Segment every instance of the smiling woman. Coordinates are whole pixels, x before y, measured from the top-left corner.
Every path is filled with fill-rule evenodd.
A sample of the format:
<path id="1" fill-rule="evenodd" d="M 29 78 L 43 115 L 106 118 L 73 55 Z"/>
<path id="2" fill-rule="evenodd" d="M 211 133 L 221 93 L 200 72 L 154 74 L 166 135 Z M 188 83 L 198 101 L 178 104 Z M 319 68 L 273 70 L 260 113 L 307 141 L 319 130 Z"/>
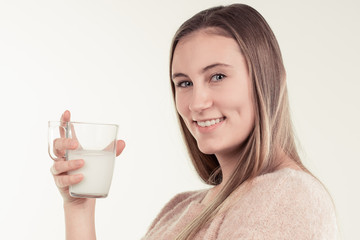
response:
<path id="1" fill-rule="evenodd" d="M 243 4 L 235 4 L 229 6 L 211 8 L 198 13 L 183 24 L 176 33 L 172 43 L 170 63 L 171 86 L 180 125 L 188 151 L 197 172 L 204 182 L 213 186 L 209 189 L 182 193 L 176 196 L 165 206 L 151 225 L 143 240 L 195 239 L 337 239 L 337 227 L 334 206 L 331 198 L 325 188 L 302 163 L 296 148 L 289 110 L 285 71 L 279 46 L 272 31 L 264 19 L 255 9 Z M 72 179 L 66 172 L 83 167 L 84 162 L 60 161 L 54 162 L 53 175 L 64 200 L 67 239 L 95 239 L 94 215 L 95 199 L 74 199 L 67 193 L 68 186 L 82 181 L 82 175 Z M 120 139 L 117 143 L 117 156 L 121 153 L 126 145 Z M 70 121 L 70 112 L 65 112 L 61 121 Z M 72 147 L 63 145 L 68 150 Z"/>
<path id="2" fill-rule="evenodd" d="M 183 193 L 176 196 L 167 204 L 152 225 L 144 239 L 316 239 L 337 239 L 337 229 L 335 212 L 332 200 L 325 188 L 309 171 L 302 163 L 296 148 L 289 110 L 285 73 L 279 46 L 272 31 L 264 19 L 255 9 L 243 4 L 236 4 L 228 6 L 211 8 L 198 13 L 183 24 L 175 35 L 172 45 L 170 63 L 170 72 L 173 94 L 184 139 L 193 163 L 200 177 L 207 183 L 215 186 L 209 190 Z"/>

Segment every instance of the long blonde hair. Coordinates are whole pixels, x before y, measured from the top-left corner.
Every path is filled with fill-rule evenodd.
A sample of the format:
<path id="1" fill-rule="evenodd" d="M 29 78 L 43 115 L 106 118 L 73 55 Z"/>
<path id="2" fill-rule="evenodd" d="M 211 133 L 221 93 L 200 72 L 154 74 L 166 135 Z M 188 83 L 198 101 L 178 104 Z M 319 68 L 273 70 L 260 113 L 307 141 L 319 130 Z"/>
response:
<path id="1" fill-rule="evenodd" d="M 214 217 L 227 197 L 245 181 L 266 173 L 273 172 L 278 167 L 276 159 L 279 155 L 279 150 L 283 152 L 305 171 L 309 172 L 303 165 L 297 152 L 292 124 L 290 116 L 288 96 L 286 84 L 286 75 L 280 50 L 276 38 L 266 21 L 255 9 L 243 4 L 232 4 L 234 5 L 215 7 L 199 12 L 180 26 L 173 39 L 170 56 L 170 76 L 172 76 L 172 63 L 174 50 L 181 39 L 192 32 L 207 28 L 217 29 L 216 34 L 228 36 L 236 40 L 247 62 L 248 69 L 252 82 L 252 86 L 255 109 L 255 119 L 254 128 L 242 146 L 242 153 L 233 174 L 212 203 L 179 234 L 178 240 L 190 239 L 210 220 Z M 193 164 L 198 174 L 207 184 L 214 185 L 220 184 L 222 180 L 222 174 L 218 160 L 214 154 L 205 154 L 200 151 L 194 138 L 187 128 L 179 113 L 178 118 L 186 145 Z M 173 96 L 175 101 L 175 87 L 171 80 Z"/>

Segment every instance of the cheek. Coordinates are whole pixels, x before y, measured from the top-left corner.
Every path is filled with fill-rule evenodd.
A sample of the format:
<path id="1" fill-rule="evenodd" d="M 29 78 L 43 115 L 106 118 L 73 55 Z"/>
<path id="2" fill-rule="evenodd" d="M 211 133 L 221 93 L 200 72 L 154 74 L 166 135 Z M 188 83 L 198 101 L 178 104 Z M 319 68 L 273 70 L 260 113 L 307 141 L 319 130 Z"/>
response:
<path id="1" fill-rule="evenodd" d="M 251 131 L 251 129 L 253 129 L 255 123 L 255 119 L 254 104 L 252 100 L 248 99 L 244 99 L 243 103 L 239 108 L 239 116 L 243 125 L 243 129 L 246 131 Z"/>
<path id="2" fill-rule="evenodd" d="M 255 117 L 254 106 L 253 100 L 252 99 L 248 94 L 247 92 L 241 91 L 230 91 L 232 90 L 228 91 L 227 97 L 225 98 L 221 101 L 222 107 L 222 109 L 226 109 L 227 113 L 231 115 L 233 114 L 234 120 L 240 124 L 244 127 L 249 128 L 253 125 Z M 223 113 L 226 114 L 226 112 Z"/>
<path id="3" fill-rule="evenodd" d="M 184 118 L 186 113 L 186 109 L 188 109 L 186 101 L 186 99 L 178 94 L 177 94 L 175 98 L 175 103 L 177 112 L 181 115 L 180 116 Z"/>

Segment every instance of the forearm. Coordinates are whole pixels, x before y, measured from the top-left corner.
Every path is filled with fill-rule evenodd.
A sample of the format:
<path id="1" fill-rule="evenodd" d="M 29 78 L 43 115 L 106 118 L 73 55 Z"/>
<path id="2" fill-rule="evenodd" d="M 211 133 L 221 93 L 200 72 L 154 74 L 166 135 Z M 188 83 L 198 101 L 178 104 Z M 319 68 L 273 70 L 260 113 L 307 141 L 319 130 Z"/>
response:
<path id="1" fill-rule="evenodd" d="M 64 204 L 65 221 L 66 233 L 66 239 L 69 240 L 79 240 L 77 239 L 96 240 L 95 225 L 95 199 L 90 199 L 86 204 L 76 205 L 70 205 Z"/>

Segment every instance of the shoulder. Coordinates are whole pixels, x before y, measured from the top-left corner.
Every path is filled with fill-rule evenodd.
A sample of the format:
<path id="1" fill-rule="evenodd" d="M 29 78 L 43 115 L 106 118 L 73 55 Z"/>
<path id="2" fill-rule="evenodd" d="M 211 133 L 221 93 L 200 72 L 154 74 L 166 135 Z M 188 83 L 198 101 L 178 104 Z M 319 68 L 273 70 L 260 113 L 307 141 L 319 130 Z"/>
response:
<path id="1" fill-rule="evenodd" d="M 324 218 L 331 219 L 335 218 L 335 213 L 333 201 L 329 193 L 325 187 L 317 178 L 306 172 L 286 168 L 277 172 L 278 173 L 273 173 L 273 176 L 269 175 L 269 180 L 267 181 L 271 186 L 271 179 L 276 179 L 274 182 L 273 190 L 269 196 L 273 201 L 273 211 L 282 210 L 283 212 L 278 214 L 289 215 L 286 213 L 295 214 L 292 216 L 297 216 L 302 219 L 317 219 L 320 221 L 324 222 Z M 267 187 L 266 184 L 259 182 L 259 187 Z"/>
<path id="2" fill-rule="evenodd" d="M 330 196 L 323 184 L 310 174 L 300 171 L 286 168 L 278 171 L 260 176 L 256 178 L 251 182 L 250 187 L 245 193 L 237 198 L 232 208 L 227 217 L 229 221 L 237 224 L 229 226 L 232 228 L 237 228 L 237 234 L 250 234 L 256 239 L 258 233 L 265 239 L 335 239 L 337 229 L 334 205 Z M 248 232 L 250 228 L 259 230 L 255 231 Z"/>
<path id="3" fill-rule="evenodd" d="M 276 209 L 276 205 L 280 205 L 284 206 L 288 204 L 293 209 L 304 207 L 309 208 L 315 208 L 320 207 L 317 205 L 326 206 L 332 209 L 333 205 L 332 199 L 328 192 L 322 183 L 312 175 L 305 172 L 288 168 L 284 168 L 275 172 L 262 175 L 249 182 L 247 191 L 243 193 L 243 195 L 238 197 L 239 203 L 244 200 L 245 202 L 255 200 L 256 204 L 260 206 L 266 205 L 266 209 Z"/>
<path id="4" fill-rule="evenodd" d="M 266 174 L 254 179 L 253 183 L 253 190 L 255 194 L 257 190 L 263 193 L 265 190 L 269 195 L 264 199 L 269 198 L 282 202 L 286 202 L 286 200 L 297 200 L 296 203 L 301 204 L 306 202 L 307 206 L 310 200 L 312 202 L 315 204 L 320 202 L 325 203 L 332 204 L 331 198 L 328 192 L 322 183 L 317 179 L 313 176 L 305 172 L 286 168 L 285 168 L 278 171 L 272 173 Z M 300 201 L 305 200 L 307 201 Z"/>

